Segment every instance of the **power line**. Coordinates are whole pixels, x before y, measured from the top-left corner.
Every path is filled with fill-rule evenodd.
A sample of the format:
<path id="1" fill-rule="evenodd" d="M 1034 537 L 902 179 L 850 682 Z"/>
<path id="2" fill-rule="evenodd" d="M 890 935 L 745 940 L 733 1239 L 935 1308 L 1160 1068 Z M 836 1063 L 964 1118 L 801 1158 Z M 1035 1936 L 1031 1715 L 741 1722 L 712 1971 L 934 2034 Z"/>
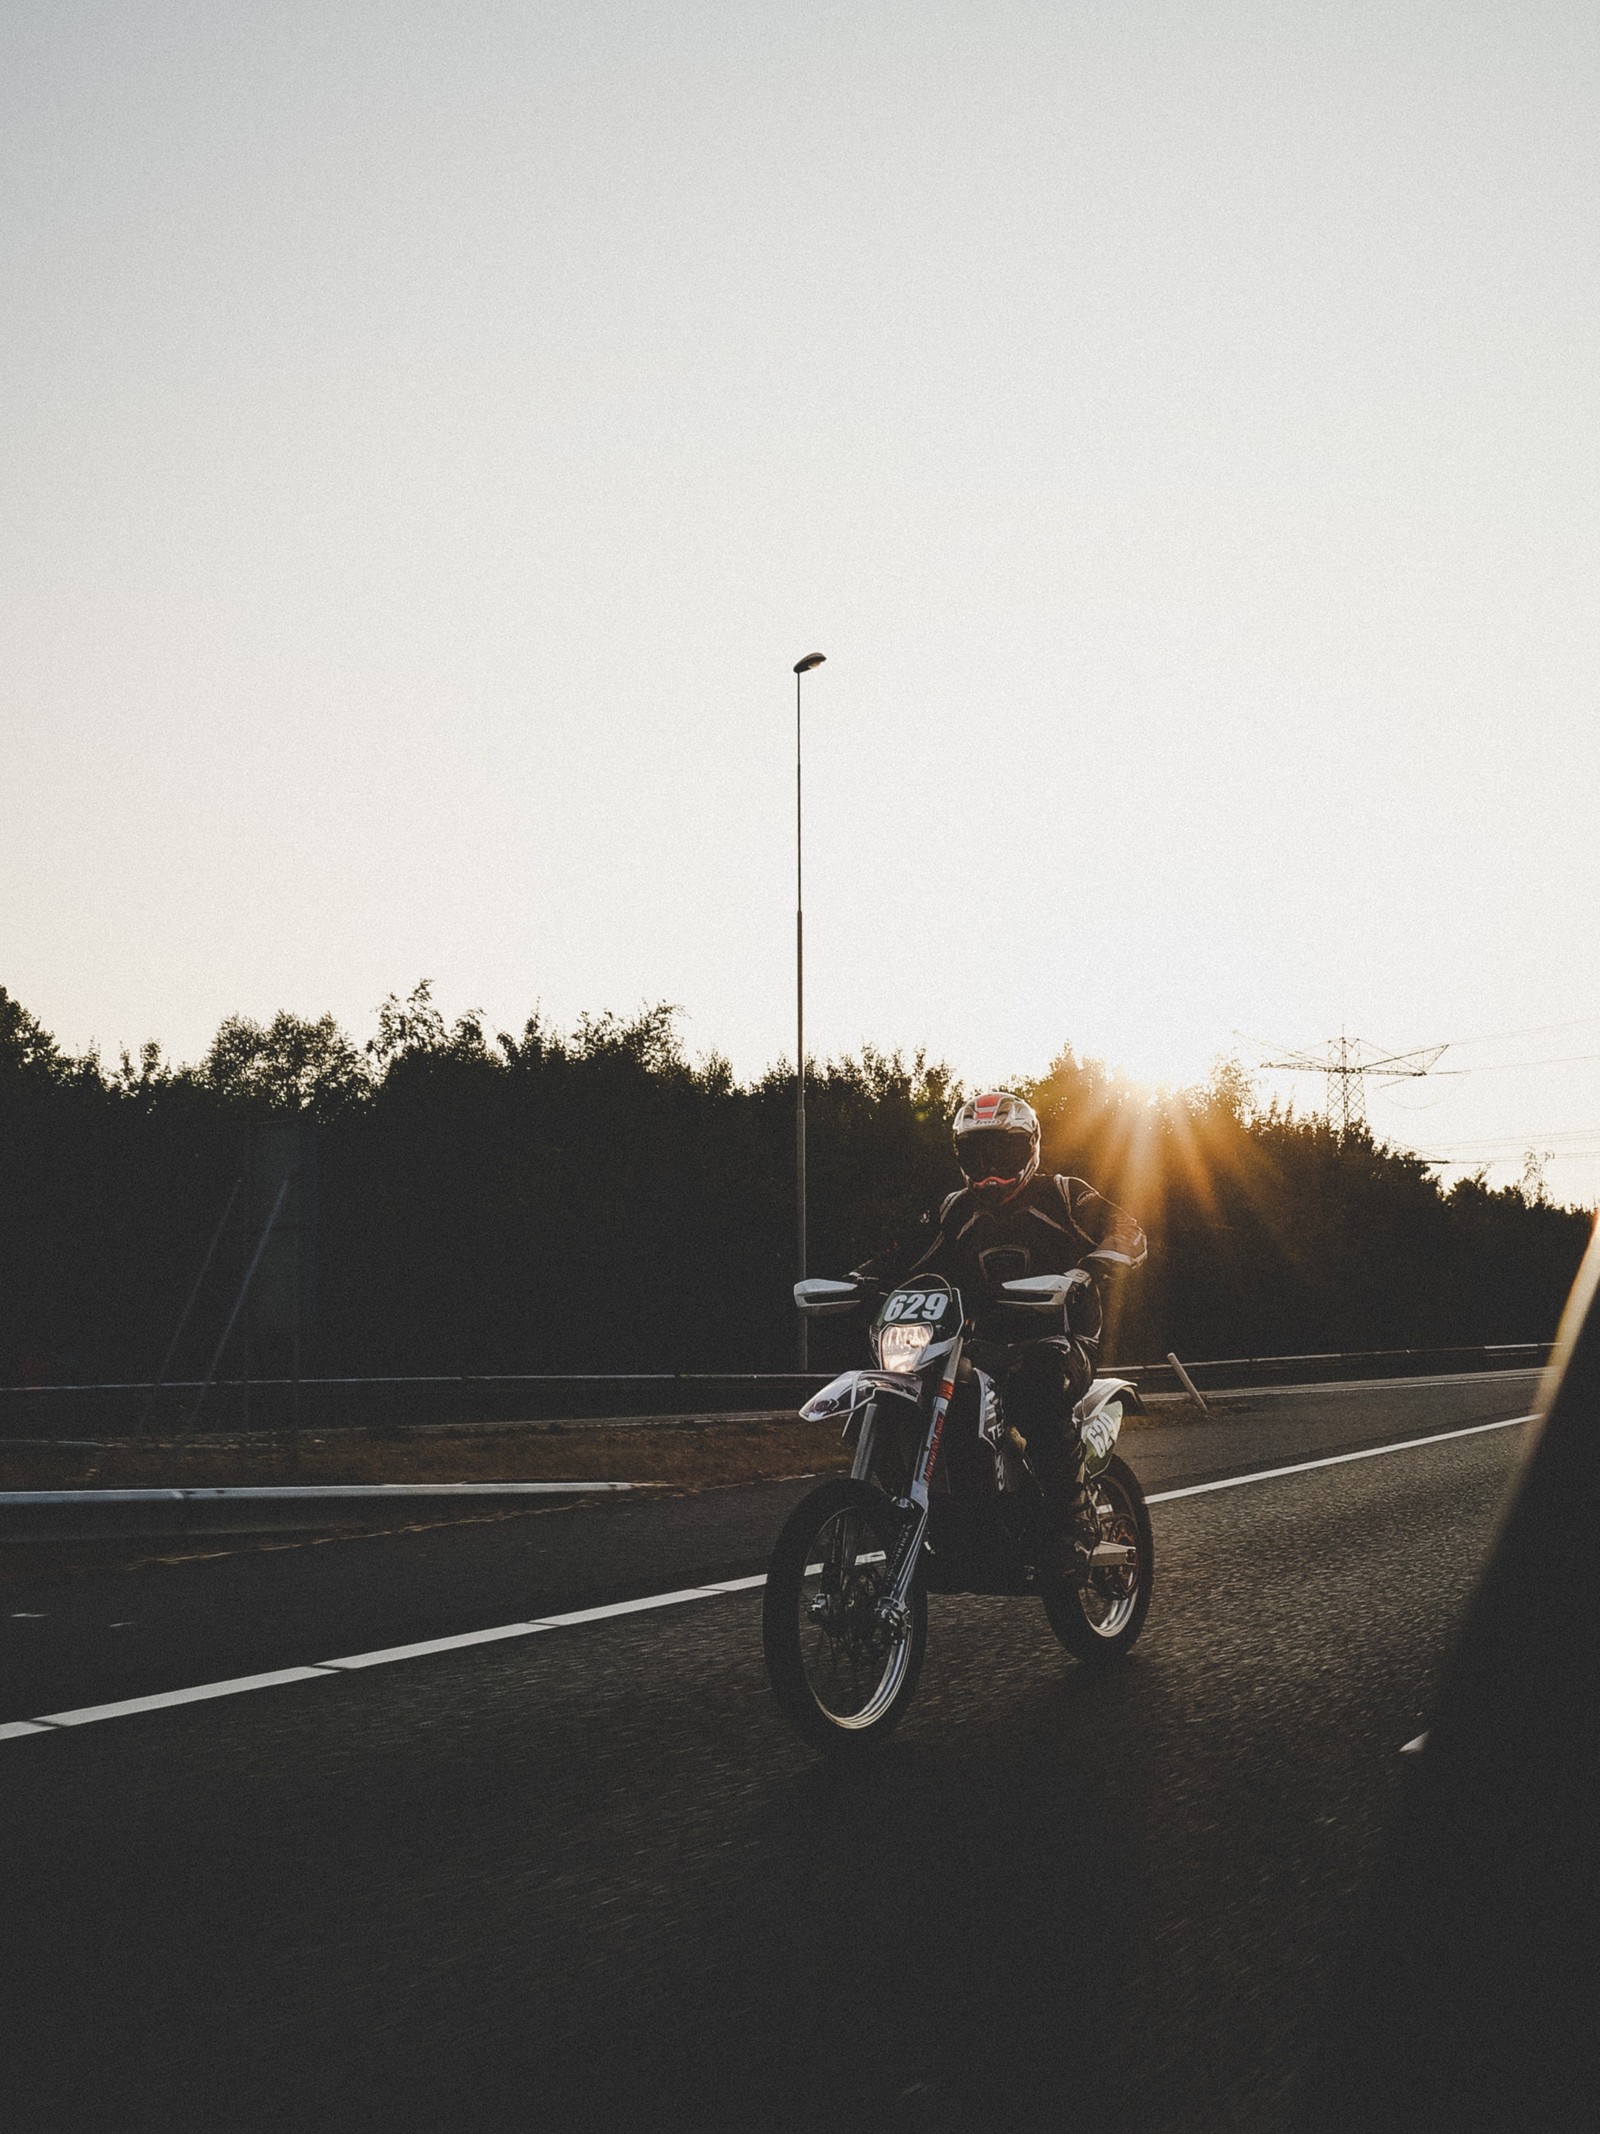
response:
<path id="1" fill-rule="evenodd" d="M 1452 1049 L 1460 1049 L 1466 1046 L 1501 1041 L 1512 1038 L 1546 1034 L 1553 1031 L 1592 1026 L 1600 1021 L 1600 1015 L 1588 1015 L 1544 1024 L 1479 1034 L 1449 1041 Z"/>
<path id="2" fill-rule="evenodd" d="M 1439 1076 L 1454 1079 L 1497 1072 L 1529 1072 L 1549 1066 L 1590 1063 L 1600 1058 L 1600 1053 L 1551 1056 L 1534 1060 L 1494 1062 L 1441 1070 L 1438 1065 L 1450 1042 L 1386 1055 L 1342 1033 L 1321 1047 L 1259 1060 L 1261 1070 L 1322 1074 L 1327 1088 L 1326 1116 L 1341 1142 L 1354 1127 L 1367 1125 L 1367 1077 L 1381 1086 Z M 1543 1192 L 1546 1163 L 1562 1160 L 1585 1161 L 1600 1155 L 1600 1127 L 1490 1137 L 1458 1142 L 1456 1148 L 1483 1152 L 1479 1155 L 1463 1155 L 1417 1149 L 1413 1151 L 1422 1161 L 1442 1167 L 1470 1167 L 1474 1162 L 1498 1164 L 1524 1157 L 1523 1175 L 1530 1191 Z M 1452 1041 L 1463 1045 L 1559 1029 L 1590 1026 L 1600 1018 L 1583 1016 L 1559 1023 L 1488 1034 L 1481 1038 Z"/>
<path id="3" fill-rule="evenodd" d="M 1373 1075 L 1385 1082 L 1423 1078 L 1432 1073 L 1448 1046 L 1444 1044 L 1416 1048 L 1410 1051 L 1372 1056 L 1374 1048 L 1341 1032 L 1337 1038 L 1329 1039 L 1321 1049 L 1259 1062 L 1264 1071 L 1321 1073 L 1325 1077 L 1327 1093 L 1326 1116 L 1342 1142 L 1354 1127 L 1366 1126 L 1366 1076 Z"/>
<path id="4" fill-rule="evenodd" d="M 1519 1134 L 1458 1140 L 1454 1145 L 1460 1149 L 1524 1148 L 1531 1142 L 1594 1142 L 1600 1148 L 1600 1128 L 1590 1127 L 1581 1129 L 1525 1131 Z"/>
<path id="5" fill-rule="evenodd" d="M 1506 1071 L 1529 1070 L 1552 1065 L 1591 1062 L 1600 1058 L 1600 1053 L 1554 1056 L 1541 1059 L 1492 1063 L 1441 1071 L 1445 1074 L 1456 1077 Z"/>

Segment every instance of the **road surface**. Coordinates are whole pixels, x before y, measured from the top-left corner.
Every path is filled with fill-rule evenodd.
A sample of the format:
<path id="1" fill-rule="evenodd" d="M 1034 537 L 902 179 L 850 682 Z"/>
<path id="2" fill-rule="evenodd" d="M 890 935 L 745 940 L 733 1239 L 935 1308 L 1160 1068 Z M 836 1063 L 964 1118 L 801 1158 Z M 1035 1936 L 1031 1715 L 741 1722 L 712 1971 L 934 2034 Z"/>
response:
<path id="1" fill-rule="evenodd" d="M 1252 1396 L 1211 1423 L 1131 1428 L 1124 1446 L 1152 1493 L 1258 1475 L 1156 1505 L 1157 1598 L 1135 1659 L 1103 1677 L 1068 1662 L 1030 1601 L 934 1597 L 927 1666 L 912 1715 L 868 1771 L 832 1774 L 789 1736 L 763 1684 L 756 1590 L 728 1592 L 214 1699 L 0 1739 L 6 2089 L 19 2128 L 774 2128 L 1279 2129 L 1288 2123 L 1323 2003 L 1454 1624 L 1486 1551 L 1526 1428 L 1484 1429 L 1348 1461 L 1335 1456 L 1524 1414 L 1532 1380 L 1494 1379 Z M 3 1588 L 7 1723 L 754 1574 L 798 1484 L 484 1522 L 395 1537 L 246 1550 L 165 1568 Z"/>

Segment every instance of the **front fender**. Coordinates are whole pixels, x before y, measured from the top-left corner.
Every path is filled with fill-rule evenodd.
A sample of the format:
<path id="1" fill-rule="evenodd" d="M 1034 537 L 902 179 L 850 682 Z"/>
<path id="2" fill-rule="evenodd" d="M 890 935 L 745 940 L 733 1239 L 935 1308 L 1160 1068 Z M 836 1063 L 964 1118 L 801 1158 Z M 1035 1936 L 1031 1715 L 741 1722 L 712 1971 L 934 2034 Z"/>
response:
<path id="1" fill-rule="evenodd" d="M 1078 1413 L 1081 1420 L 1087 1420 L 1112 1397 L 1119 1398 L 1125 1407 L 1143 1413 L 1144 1405 L 1134 1382 L 1119 1378 L 1095 1378 L 1079 1405 Z"/>
<path id="2" fill-rule="evenodd" d="M 920 1399 L 920 1385 L 917 1376 L 862 1368 L 844 1373 L 809 1399 L 798 1412 L 804 1420 L 822 1420 L 849 1415 L 875 1395 L 881 1393 L 908 1400 L 915 1406 Z"/>
<path id="3" fill-rule="evenodd" d="M 1121 1428 L 1121 1408 L 1141 1406 L 1137 1390 L 1129 1381 L 1113 1378 L 1095 1379 L 1074 1412 L 1084 1447 L 1086 1471 L 1091 1477 L 1101 1471 L 1110 1459 Z"/>

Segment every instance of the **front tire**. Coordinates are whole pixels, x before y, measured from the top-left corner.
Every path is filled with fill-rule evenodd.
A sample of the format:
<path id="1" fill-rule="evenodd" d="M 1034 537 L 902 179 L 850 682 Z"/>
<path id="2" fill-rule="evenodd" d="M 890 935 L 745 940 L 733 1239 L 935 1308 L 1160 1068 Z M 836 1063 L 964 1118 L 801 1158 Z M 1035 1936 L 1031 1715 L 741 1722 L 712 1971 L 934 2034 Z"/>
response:
<path id="1" fill-rule="evenodd" d="M 1091 1571 L 1083 1584 L 1067 1579 L 1051 1580 L 1041 1585 L 1041 1595 L 1049 1624 L 1062 1645 L 1084 1664 L 1103 1665 L 1126 1656 L 1141 1632 L 1150 1603 L 1154 1562 L 1152 1529 L 1142 1489 L 1133 1471 L 1115 1455 L 1090 1485 L 1097 1504 L 1101 1539 L 1135 1549 L 1133 1564 Z"/>
<path id="2" fill-rule="evenodd" d="M 832 1755 L 856 1754 L 888 1734 L 903 1715 L 918 1682 L 926 1646 L 926 1594 L 920 1572 L 913 1582 L 905 1623 L 896 1629 L 881 1625 L 876 1614 L 898 1533 L 898 1515 L 881 1491 L 856 1479 L 839 1479 L 813 1490 L 787 1519 L 774 1550 L 763 1600 L 763 1642 L 769 1682 L 792 1727 L 812 1746 Z"/>

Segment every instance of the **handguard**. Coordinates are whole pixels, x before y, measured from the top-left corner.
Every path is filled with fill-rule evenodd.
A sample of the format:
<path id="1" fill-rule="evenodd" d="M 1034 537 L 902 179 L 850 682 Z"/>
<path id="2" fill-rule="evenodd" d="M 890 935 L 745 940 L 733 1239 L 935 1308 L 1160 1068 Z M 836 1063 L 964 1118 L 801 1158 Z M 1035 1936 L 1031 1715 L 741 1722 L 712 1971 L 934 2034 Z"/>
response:
<path id="1" fill-rule="evenodd" d="M 847 1416 L 877 1394 L 890 1394 L 916 1405 L 920 1398 L 920 1385 L 917 1379 L 906 1374 L 860 1369 L 844 1373 L 811 1397 L 798 1412 L 804 1420 L 825 1420 Z"/>

